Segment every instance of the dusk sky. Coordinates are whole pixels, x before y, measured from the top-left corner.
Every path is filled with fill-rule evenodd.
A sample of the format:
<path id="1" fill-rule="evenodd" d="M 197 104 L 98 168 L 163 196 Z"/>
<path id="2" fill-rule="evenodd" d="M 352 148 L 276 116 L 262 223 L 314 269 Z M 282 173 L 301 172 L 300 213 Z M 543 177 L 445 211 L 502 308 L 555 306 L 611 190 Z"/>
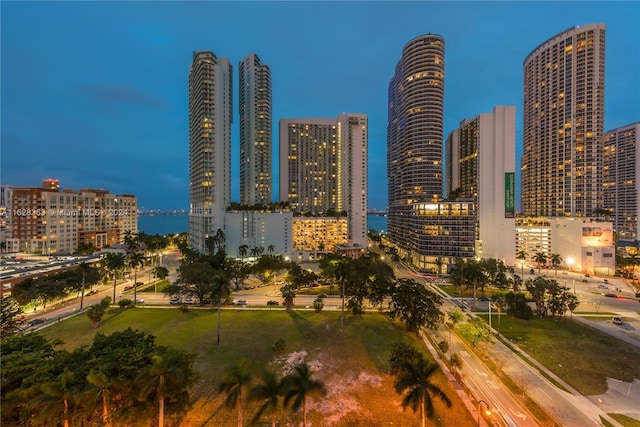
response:
<path id="1" fill-rule="evenodd" d="M 278 122 L 280 118 L 334 117 L 343 112 L 368 114 L 369 124 L 369 208 L 387 208 L 386 154 L 387 88 L 404 45 L 416 36 L 433 32 L 445 38 L 445 136 L 463 120 L 492 110 L 494 105 L 515 105 L 517 110 L 517 170 L 522 150 L 522 115 L 523 60 L 532 50 L 552 36 L 572 26 L 599 22 L 606 24 L 605 130 L 640 121 L 640 2 L 209 2 L 0 2 L 1 23 L 1 122 L 0 183 L 17 186 L 38 186 L 43 178 L 58 178 L 63 188 L 103 188 L 118 194 L 134 194 L 144 209 L 188 209 L 188 74 L 193 50 L 209 50 L 233 63 L 234 97 L 232 200 L 239 201 L 237 82 L 238 61 L 253 51 L 271 68 L 273 85 L 274 181 L 278 178 L 277 168 Z M 278 182 L 274 182 L 274 201 L 277 197 Z"/>

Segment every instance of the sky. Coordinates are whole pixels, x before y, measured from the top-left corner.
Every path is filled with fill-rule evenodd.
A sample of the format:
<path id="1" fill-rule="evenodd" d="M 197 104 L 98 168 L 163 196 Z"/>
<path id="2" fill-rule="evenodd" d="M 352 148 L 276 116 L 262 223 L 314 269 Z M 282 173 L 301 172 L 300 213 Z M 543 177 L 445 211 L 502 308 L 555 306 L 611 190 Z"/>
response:
<path id="1" fill-rule="evenodd" d="M 494 105 L 516 105 L 517 169 L 522 151 L 523 60 L 531 51 L 551 37 L 572 26 L 599 22 L 606 24 L 605 130 L 640 121 L 640 1 L 584 2 L 464 2 L 460 1 L 366 2 L 204 2 L 17 2 L 1 1 L 0 6 L 0 184 L 38 187 L 44 178 L 58 178 L 62 188 L 102 188 L 117 194 L 135 194 L 140 209 L 189 209 L 188 148 L 188 75 L 193 51 L 206 50 L 231 61 L 234 75 L 234 120 L 232 132 L 232 200 L 239 201 L 237 64 L 251 51 L 272 69 L 273 101 L 274 180 L 277 176 L 278 121 L 282 118 L 336 117 L 343 112 L 369 115 L 369 209 L 387 208 L 386 143 L 388 85 L 405 44 L 421 34 L 436 33 L 445 38 L 445 137 L 464 119 L 490 112 Z M 278 199 L 278 184 L 274 181 L 274 200 Z"/>

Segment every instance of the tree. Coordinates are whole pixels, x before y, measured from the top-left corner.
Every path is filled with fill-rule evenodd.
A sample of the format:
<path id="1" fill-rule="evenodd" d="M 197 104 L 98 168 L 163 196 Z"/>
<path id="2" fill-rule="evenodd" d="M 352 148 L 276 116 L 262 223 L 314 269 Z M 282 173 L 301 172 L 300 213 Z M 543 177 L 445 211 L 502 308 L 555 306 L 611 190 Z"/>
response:
<path id="1" fill-rule="evenodd" d="M 231 293 L 230 281 L 226 273 L 223 269 L 219 269 L 214 272 L 212 279 L 213 290 L 212 291 L 212 296 L 217 304 L 218 309 L 217 316 L 217 346 L 220 346 L 221 322 L 221 309 L 222 301 L 226 299 Z"/>
<path id="2" fill-rule="evenodd" d="M 94 329 L 99 327 L 101 322 L 102 317 L 111 303 L 111 297 L 105 297 L 97 304 L 91 305 L 87 311 L 87 316 L 91 321 Z"/>
<path id="3" fill-rule="evenodd" d="M 400 372 L 394 385 L 396 391 L 400 394 L 406 393 L 403 399 L 402 404 L 403 408 L 410 406 L 415 413 L 419 410 L 422 427 L 426 425 L 426 416 L 431 417 L 434 415 L 433 401 L 432 396 L 436 396 L 444 402 L 449 407 L 451 407 L 451 402 L 447 395 L 438 386 L 433 383 L 431 378 L 433 374 L 437 372 L 439 366 L 430 363 L 419 354 L 414 361 L 405 361 L 402 365 Z"/>
<path id="4" fill-rule="evenodd" d="M 293 398 L 292 404 L 292 408 L 294 412 L 302 407 L 303 415 L 303 427 L 306 427 L 306 418 L 307 410 L 306 403 L 307 397 L 319 396 L 323 397 L 328 393 L 323 382 L 312 378 L 313 374 L 306 362 L 295 366 L 293 373 L 284 377 L 282 381 L 284 393 L 284 403 L 285 407 Z"/>
<path id="5" fill-rule="evenodd" d="M 268 251 L 269 255 L 273 255 L 273 254 L 275 250 L 275 246 L 273 244 L 269 244 L 267 248 L 267 253 Z"/>
<path id="6" fill-rule="evenodd" d="M 226 240 L 225 234 L 223 230 L 219 228 L 216 232 L 215 236 L 218 252 L 222 250 L 224 248 L 225 244 L 225 238 Z"/>
<path id="7" fill-rule="evenodd" d="M 578 306 L 580 304 L 577 296 L 573 294 L 568 294 L 567 297 L 567 306 L 571 314 L 570 321 L 571 323 L 572 321 L 572 315 L 574 311 Z"/>
<path id="8" fill-rule="evenodd" d="M 271 371 L 265 370 L 262 374 L 262 382 L 254 386 L 250 391 L 248 396 L 250 401 L 263 402 L 254 416 L 252 422 L 254 424 L 258 422 L 258 421 L 265 411 L 269 411 L 271 413 L 272 421 L 272 427 L 276 427 L 276 416 L 282 394 L 282 381 L 278 379 L 277 375 Z"/>
<path id="9" fill-rule="evenodd" d="M 524 270 L 525 262 L 527 257 L 527 253 L 526 250 L 522 249 L 518 251 L 516 258 L 521 260 L 522 273 L 522 277 L 524 277 Z"/>
<path id="10" fill-rule="evenodd" d="M 558 254 L 551 254 L 550 259 L 551 262 L 554 267 L 555 271 L 555 275 L 557 276 L 557 270 L 558 268 L 561 264 L 563 260 L 563 258 Z"/>
<path id="11" fill-rule="evenodd" d="M 141 253 L 136 251 L 128 253 L 127 258 L 127 264 L 129 267 L 134 269 L 134 307 L 137 302 L 137 271 L 138 267 L 142 267 L 144 264 L 144 255 Z"/>
<path id="12" fill-rule="evenodd" d="M 158 423 L 159 427 L 164 427 L 165 399 L 171 399 L 188 400 L 188 388 L 196 381 L 197 377 L 193 369 L 193 364 L 194 356 L 183 351 L 171 348 L 161 348 L 160 352 L 150 356 L 151 364 L 146 366 L 138 375 L 135 382 L 140 385 L 138 400 L 143 401 L 147 400 L 149 396 L 155 396 L 157 398 L 159 407 L 158 414 Z"/>
<path id="13" fill-rule="evenodd" d="M 477 343 L 482 341 L 491 342 L 491 332 L 487 324 L 481 319 L 476 317 L 469 322 L 461 324 L 459 327 L 460 332 L 467 340 L 471 342 L 474 347 Z"/>
<path id="14" fill-rule="evenodd" d="M 536 262 L 538 269 L 538 273 L 540 274 L 541 267 L 546 264 L 547 260 L 547 256 L 544 252 L 540 251 L 534 254 L 534 258 L 532 259 Z"/>
<path id="15" fill-rule="evenodd" d="M 242 398 L 243 396 L 242 392 L 244 387 L 248 386 L 252 380 L 252 376 L 249 370 L 248 361 L 242 359 L 238 364 L 232 367 L 225 372 L 224 379 L 219 388 L 220 393 L 226 393 L 225 405 L 230 408 L 237 407 L 238 415 L 238 426 L 242 427 L 243 423 Z"/>
<path id="16" fill-rule="evenodd" d="M 217 237 L 214 235 L 207 235 L 205 239 L 205 246 L 207 249 L 207 253 L 210 255 L 214 254 L 215 248 L 217 244 Z"/>
<path id="17" fill-rule="evenodd" d="M 124 243 L 127 247 L 128 252 L 132 252 L 137 251 L 139 246 L 140 240 L 139 233 L 134 232 L 131 230 L 125 230 Z"/>
<path id="18" fill-rule="evenodd" d="M 51 422 L 60 412 L 64 427 L 69 427 L 70 415 L 70 409 L 75 391 L 72 387 L 72 382 L 74 374 L 66 369 L 60 376 L 57 381 L 51 381 L 44 383 L 40 386 L 41 395 L 31 403 L 38 408 L 35 421 L 46 421 Z"/>
<path id="19" fill-rule="evenodd" d="M 173 294 L 177 292 L 181 294 L 198 298 L 201 306 L 208 295 L 209 296 L 213 291 L 213 279 L 215 271 L 208 262 L 194 262 L 194 263 L 182 264 L 178 270 L 178 286 L 172 289 Z"/>
<path id="20" fill-rule="evenodd" d="M 117 301 L 116 300 L 117 273 L 125 267 L 126 263 L 126 259 L 124 255 L 120 253 L 107 253 L 104 259 L 106 269 L 113 275 L 113 301 Z"/>
<path id="21" fill-rule="evenodd" d="M 506 298 L 504 294 L 505 293 L 497 293 L 492 296 L 492 300 L 493 304 L 498 312 L 498 334 L 500 334 L 501 317 L 501 312 L 503 311 L 506 306 Z"/>
<path id="22" fill-rule="evenodd" d="M 324 299 L 319 296 L 315 298 L 313 302 L 313 307 L 315 311 L 316 312 L 320 312 L 323 310 L 324 306 Z"/>
<path id="23" fill-rule="evenodd" d="M 169 275 L 169 271 L 166 267 L 162 266 L 157 266 L 153 268 L 153 272 L 154 276 L 162 280 L 164 280 Z"/>
<path id="24" fill-rule="evenodd" d="M 83 308 L 84 297 L 85 283 L 87 273 L 91 267 L 88 263 L 82 261 L 78 267 L 78 269 L 82 277 L 81 288 L 80 310 L 84 309 Z"/>
<path id="25" fill-rule="evenodd" d="M 421 327 L 425 326 L 431 329 L 436 329 L 442 322 L 444 314 L 439 309 L 442 304 L 442 297 L 424 286 L 411 279 L 402 278 L 398 279 L 392 291 L 390 307 L 391 309 L 384 314 L 393 319 L 399 317 L 405 324 L 408 330 L 417 332 Z"/>
<path id="26" fill-rule="evenodd" d="M 20 331 L 24 326 L 26 322 L 26 318 L 24 316 L 23 311 L 19 304 L 9 295 L 3 295 L 0 304 L 0 336 L 4 338 L 12 335 Z"/>
<path id="27" fill-rule="evenodd" d="M 247 254 L 248 249 L 248 245 L 244 244 L 243 244 L 238 247 L 238 252 L 241 258 L 241 261 L 244 262 L 244 258 Z"/>
<path id="28" fill-rule="evenodd" d="M 286 312 L 291 312 L 291 309 L 294 303 L 294 300 L 296 295 L 296 291 L 294 286 L 289 284 L 284 286 L 280 289 L 286 308 Z"/>
<path id="29" fill-rule="evenodd" d="M 103 425 L 109 427 L 111 426 L 111 421 L 109 409 L 113 398 L 114 392 L 118 387 L 113 379 L 108 378 L 106 374 L 98 370 L 92 369 L 86 378 L 86 379 L 89 384 L 88 389 L 82 394 L 81 399 L 84 404 L 83 406 L 88 406 L 92 412 L 97 401 L 101 402 L 102 412 L 101 418 Z"/>
<path id="30" fill-rule="evenodd" d="M 231 280 L 235 286 L 236 290 L 239 290 L 245 279 L 249 274 L 251 267 L 239 260 L 231 258 L 227 258 L 225 265 L 226 270 L 229 274 Z"/>

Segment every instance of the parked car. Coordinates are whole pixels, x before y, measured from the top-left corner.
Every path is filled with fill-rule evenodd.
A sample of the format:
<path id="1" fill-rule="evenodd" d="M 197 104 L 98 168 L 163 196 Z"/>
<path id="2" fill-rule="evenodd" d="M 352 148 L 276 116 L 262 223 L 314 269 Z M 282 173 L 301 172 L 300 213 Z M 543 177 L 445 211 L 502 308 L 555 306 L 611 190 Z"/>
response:
<path id="1" fill-rule="evenodd" d="M 135 284 L 136 288 L 137 286 L 141 286 L 145 283 L 141 282 L 136 282 Z"/>
<path id="2" fill-rule="evenodd" d="M 249 303 L 245 300 L 238 300 L 236 304 L 239 305 L 246 305 Z"/>
<path id="3" fill-rule="evenodd" d="M 613 316 L 612 319 L 612 323 L 616 325 L 621 325 L 623 324 L 623 320 L 621 316 Z"/>
<path id="4" fill-rule="evenodd" d="M 144 301 L 143 299 L 138 299 L 140 298 L 136 299 L 133 301 L 137 304 L 141 304 L 145 302 Z"/>
<path id="5" fill-rule="evenodd" d="M 317 296 L 320 298 L 327 298 L 327 295 L 323 293 L 322 293 Z"/>
<path id="6" fill-rule="evenodd" d="M 613 293 L 605 293 L 604 296 L 607 297 L 614 298 L 617 296 Z"/>
<path id="7" fill-rule="evenodd" d="M 182 302 L 180 297 L 171 297 L 169 301 L 171 305 L 172 304 L 181 304 Z"/>
<path id="8" fill-rule="evenodd" d="M 608 284 L 609 283 L 608 279 L 603 279 L 603 282 Z"/>
<path id="9" fill-rule="evenodd" d="M 485 297 L 480 297 L 479 299 L 478 297 L 478 301 L 485 302 L 489 301 L 489 298 Z"/>
<path id="10" fill-rule="evenodd" d="M 279 306 L 279 302 L 274 300 L 271 300 L 267 302 L 267 306 Z"/>
<path id="11" fill-rule="evenodd" d="M 132 289 L 135 287 L 132 285 L 128 285 L 124 287 L 124 291 L 127 291 Z"/>
<path id="12" fill-rule="evenodd" d="M 29 326 L 33 326 L 31 327 L 44 323 L 45 321 L 45 319 L 39 318 L 38 319 L 34 319 L 28 322 Z"/>

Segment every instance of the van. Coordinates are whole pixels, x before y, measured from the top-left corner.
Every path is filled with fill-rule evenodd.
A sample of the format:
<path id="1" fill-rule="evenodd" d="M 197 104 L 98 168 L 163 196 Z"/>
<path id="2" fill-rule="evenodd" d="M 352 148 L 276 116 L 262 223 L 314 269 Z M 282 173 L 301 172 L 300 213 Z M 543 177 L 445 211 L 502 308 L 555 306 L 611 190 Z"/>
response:
<path id="1" fill-rule="evenodd" d="M 623 324 L 623 320 L 621 316 L 613 316 L 612 319 L 612 323 L 616 325 L 621 325 Z"/>

